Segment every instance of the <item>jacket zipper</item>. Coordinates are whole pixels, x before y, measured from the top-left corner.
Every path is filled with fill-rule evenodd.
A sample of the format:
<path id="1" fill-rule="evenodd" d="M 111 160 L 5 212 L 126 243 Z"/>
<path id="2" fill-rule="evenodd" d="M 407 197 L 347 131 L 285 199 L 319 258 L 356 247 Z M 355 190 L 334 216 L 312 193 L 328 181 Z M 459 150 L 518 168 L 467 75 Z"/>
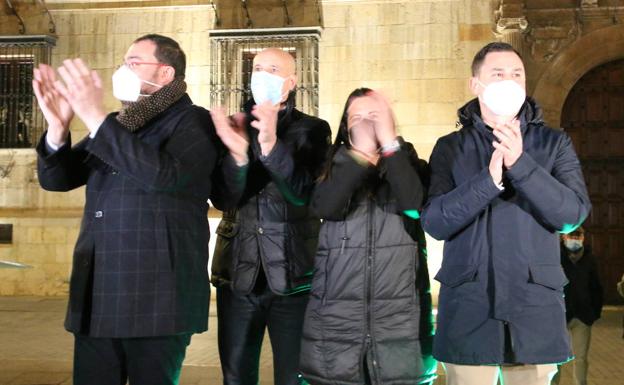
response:
<path id="1" fill-rule="evenodd" d="M 365 351 L 367 362 L 373 364 L 368 369 L 372 385 L 373 384 L 377 384 L 377 379 L 376 368 L 377 364 L 374 352 L 372 333 L 372 316 L 371 305 L 373 294 L 373 270 L 374 237 L 373 218 L 373 210 L 374 204 L 372 200 L 369 200 L 367 214 L 367 242 L 366 279 L 365 286 L 367 291 L 365 304 L 367 325 L 366 330 L 366 342 Z"/>
<path id="2" fill-rule="evenodd" d="M 268 271 L 266 269 L 262 255 L 263 251 L 261 244 L 263 243 L 262 236 L 263 238 L 263 224 L 261 210 L 260 198 L 262 195 L 264 189 L 262 189 L 259 194 L 255 197 L 257 214 L 256 227 L 255 232 L 256 230 L 256 243 L 258 250 L 257 250 L 259 262 L 256 267 L 254 274 L 253 284 L 251 290 L 255 287 L 261 267 L 265 276 L 267 287 L 271 288 L 269 281 Z"/>
<path id="3" fill-rule="evenodd" d="M 347 223 L 348 225 L 348 218 L 346 218 L 346 214 L 345 213 L 344 224 L 344 229 L 343 236 L 341 239 L 341 244 L 340 255 L 342 255 L 343 254 L 345 249 L 346 243 L 350 238 L 346 235 L 348 235 Z M 351 202 L 351 198 L 350 197 L 347 203 L 345 211 L 347 211 L 350 206 Z"/>

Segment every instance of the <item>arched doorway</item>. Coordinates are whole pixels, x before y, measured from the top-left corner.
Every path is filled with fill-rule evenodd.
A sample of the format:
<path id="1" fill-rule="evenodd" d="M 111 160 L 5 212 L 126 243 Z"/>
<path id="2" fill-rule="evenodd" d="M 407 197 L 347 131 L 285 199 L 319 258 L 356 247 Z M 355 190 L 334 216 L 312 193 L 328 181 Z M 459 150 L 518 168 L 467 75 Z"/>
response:
<path id="1" fill-rule="evenodd" d="M 622 303 L 615 290 L 616 284 L 624 272 L 624 60 L 617 60 L 599 66 L 586 73 L 572 88 L 565 101 L 561 116 L 561 125 L 571 137 L 580 158 L 593 207 L 592 212 L 584 225 L 590 237 L 586 237 L 598 259 L 600 273 L 605 291 L 605 303 Z"/>

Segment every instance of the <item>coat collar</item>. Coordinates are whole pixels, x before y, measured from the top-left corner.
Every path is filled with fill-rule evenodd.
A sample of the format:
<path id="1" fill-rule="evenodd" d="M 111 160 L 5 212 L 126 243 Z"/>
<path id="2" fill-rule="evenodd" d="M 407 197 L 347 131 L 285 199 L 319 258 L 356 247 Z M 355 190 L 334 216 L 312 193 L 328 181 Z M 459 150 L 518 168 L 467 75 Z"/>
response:
<path id="1" fill-rule="evenodd" d="M 458 110 L 458 119 L 456 125 L 458 129 L 461 129 L 472 126 L 492 140 L 495 138 L 491 130 L 481 118 L 481 113 L 478 99 L 474 98 L 467 103 Z M 520 125 L 522 133 L 524 134 L 528 125 L 531 124 L 543 124 L 543 113 L 541 108 L 532 97 L 527 97 L 518 115 L 520 119 Z"/>

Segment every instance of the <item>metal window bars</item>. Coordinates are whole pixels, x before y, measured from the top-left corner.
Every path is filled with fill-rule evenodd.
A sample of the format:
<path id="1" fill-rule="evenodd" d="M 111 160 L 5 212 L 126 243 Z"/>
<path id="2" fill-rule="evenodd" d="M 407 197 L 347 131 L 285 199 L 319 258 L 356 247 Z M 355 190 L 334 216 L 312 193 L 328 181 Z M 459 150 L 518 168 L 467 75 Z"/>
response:
<path id="1" fill-rule="evenodd" d="M 51 48 L 55 43 L 55 38 L 46 35 L 28 36 L 0 36 L 0 148 L 32 148 L 44 129 L 44 120 L 40 110 L 36 107 L 36 103 L 32 89 L 32 77 L 34 67 L 41 63 L 50 63 L 51 55 Z"/>
<path id="2" fill-rule="evenodd" d="M 210 106 L 223 106 L 229 114 L 239 111 L 245 102 L 251 98 L 250 84 L 253 58 L 257 53 L 266 48 L 273 47 L 280 48 L 292 54 L 295 58 L 297 75 L 296 98 L 296 107 L 307 114 L 316 116 L 318 112 L 318 90 L 319 78 L 318 45 L 320 34 L 320 28 L 278 28 L 280 29 L 232 30 L 220 30 L 210 32 L 211 46 L 210 99 Z"/>

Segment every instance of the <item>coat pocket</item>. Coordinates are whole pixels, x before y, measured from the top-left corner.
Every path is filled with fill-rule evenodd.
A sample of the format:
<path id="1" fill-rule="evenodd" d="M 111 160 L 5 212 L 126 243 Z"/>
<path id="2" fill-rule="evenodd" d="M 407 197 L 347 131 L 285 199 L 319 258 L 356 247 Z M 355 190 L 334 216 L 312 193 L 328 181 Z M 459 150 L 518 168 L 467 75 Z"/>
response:
<path id="1" fill-rule="evenodd" d="M 562 290 L 563 288 L 568 282 L 567 278 L 561 266 L 562 265 L 530 265 L 529 267 L 530 275 L 529 282 L 537 284 L 555 290 Z"/>
<path id="2" fill-rule="evenodd" d="M 157 264 L 156 269 L 159 271 L 173 271 L 175 268 L 175 263 L 174 248 L 172 247 L 168 221 L 164 213 L 157 213 L 155 219 L 155 241 L 157 252 Z"/>
<path id="3" fill-rule="evenodd" d="M 436 280 L 442 284 L 451 287 L 456 287 L 464 283 L 475 281 L 477 276 L 478 269 L 478 265 L 443 265 L 434 278 Z"/>
<path id="4" fill-rule="evenodd" d="M 327 264 L 329 256 L 329 252 L 326 250 L 319 250 L 316 255 L 314 264 L 315 264 L 313 276 L 311 286 L 311 295 L 319 299 L 321 304 L 324 305 L 326 301 L 327 279 L 328 272 L 327 271 Z"/>
<path id="5" fill-rule="evenodd" d="M 219 224 L 215 232 L 217 236 L 217 240 L 216 240 L 212 265 L 212 273 L 221 279 L 229 280 L 233 269 L 236 265 L 240 248 L 240 242 L 237 238 L 240 226 L 238 223 L 225 220 L 222 220 Z"/>

